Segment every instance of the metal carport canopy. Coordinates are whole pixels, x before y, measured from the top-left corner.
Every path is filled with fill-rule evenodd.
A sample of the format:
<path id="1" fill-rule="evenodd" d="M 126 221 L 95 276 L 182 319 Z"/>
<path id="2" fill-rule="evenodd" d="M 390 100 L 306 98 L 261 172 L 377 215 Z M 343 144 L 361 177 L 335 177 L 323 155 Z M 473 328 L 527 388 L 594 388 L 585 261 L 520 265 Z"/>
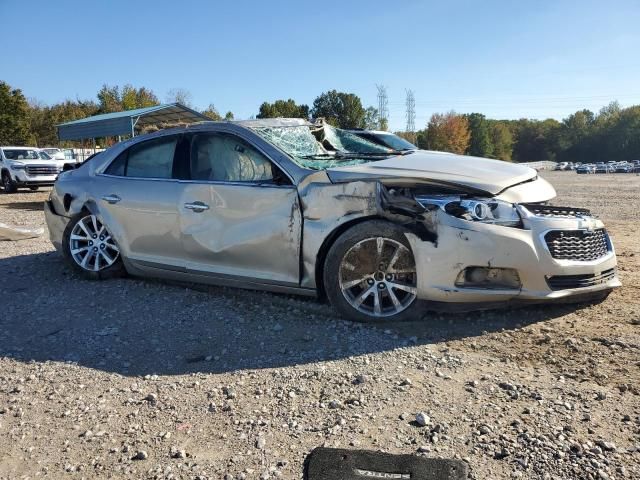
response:
<path id="1" fill-rule="evenodd" d="M 133 135 L 135 127 L 140 127 L 152 124 L 176 122 L 196 122 L 210 119 L 202 114 L 179 103 L 172 103 L 143 108 L 97 115 L 57 125 L 59 140 L 78 140 L 123 135 Z"/>

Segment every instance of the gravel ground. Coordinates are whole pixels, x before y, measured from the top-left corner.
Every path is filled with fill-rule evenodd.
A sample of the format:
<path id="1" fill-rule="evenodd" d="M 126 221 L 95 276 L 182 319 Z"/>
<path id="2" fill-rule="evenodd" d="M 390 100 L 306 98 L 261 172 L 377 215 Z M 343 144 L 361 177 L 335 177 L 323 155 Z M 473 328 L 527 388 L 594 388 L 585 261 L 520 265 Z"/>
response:
<path id="1" fill-rule="evenodd" d="M 474 479 L 521 478 L 544 479 L 640 479 L 640 236 L 636 224 L 640 207 L 640 175 L 578 175 L 568 172 L 545 172 L 560 194 L 556 203 L 590 208 L 606 222 L 616 245 L 623 286 L 601 304 L 588 306 L 543 306 L 467 314 L 433 315 L 425 322 L 370 327 L 341 321 L 328 306 L 315 300 L 232 289 L 186 286 L 132 278 L 102 282 L 86 282 L 67 269 L 46 238 L 0 244 L 0 478 L 301 478 L 304 457 L 316 446 L 325 445 L 465 459 Z M 0 196 L 0 222 L 27 226 L 44 226 L 42 207 L 47 191 Z"/>

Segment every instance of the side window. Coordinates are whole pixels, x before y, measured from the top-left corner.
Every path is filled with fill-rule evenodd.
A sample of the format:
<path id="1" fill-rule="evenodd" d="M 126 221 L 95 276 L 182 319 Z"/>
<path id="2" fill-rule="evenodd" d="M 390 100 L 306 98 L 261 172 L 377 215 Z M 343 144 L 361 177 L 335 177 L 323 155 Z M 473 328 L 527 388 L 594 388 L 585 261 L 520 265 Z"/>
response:
<path id="1" fill-rule="evenodd" d="M 125 151 L 120 154 L 116 158 L 107 168 L 104 173 L 110 175 L 121 176 L 125 176 L 125 170 L 128 152 L 126 149 Z M 86 160 L 82 165 L 86 164 L 88 160 Z"/>
<path id="2" fill-rule="evenodd" d="M 153 140 L 132 146 L 129 150 L 128 159 L 125 171 L 125 175 L 129 177 L 154 178 L 172 178 L 173 160 L 177 141 L 177 137 L 170 137 Z"/>
<path id="3" fill-rule="evenodd" d="M 191 155 L 191 180 L 199 180 L 245 182 L 262 182 L 274 180 L 274 169 L 270 161 L 265 156 L 239 137 L 227 134 L 203 134 L 195 136 L 192 144 Z"/>
<path id="4" fill-rule="evenodd" d="M 171 137 L 164 137 L 144 142 L 134 145 L 120 154 L 108 167 L 105 171 L 106 174 L 120 176 L 144 178 L 157 178 L 170 179 L 173 175 L 173 162 L 178 138 L 173 136 Z"/>

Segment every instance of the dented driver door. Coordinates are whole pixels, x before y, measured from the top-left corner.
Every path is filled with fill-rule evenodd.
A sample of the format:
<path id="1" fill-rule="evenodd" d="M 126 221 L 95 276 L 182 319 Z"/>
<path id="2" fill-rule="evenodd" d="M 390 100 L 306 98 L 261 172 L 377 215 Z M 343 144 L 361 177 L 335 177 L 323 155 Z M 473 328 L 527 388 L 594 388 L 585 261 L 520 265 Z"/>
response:
<path id="1" fill-rule="evenodd" d="M 298 286 L 300 275 L 301 216 L 297 191 L 294 185 L 283 185 L 273 179 L 270 161 L 245 141 L 229 135 L 197 135 L 192 142 L 191 180 L 186 182 L 179 205 L 182 242 L 189 274 L 240 281 Z"/>

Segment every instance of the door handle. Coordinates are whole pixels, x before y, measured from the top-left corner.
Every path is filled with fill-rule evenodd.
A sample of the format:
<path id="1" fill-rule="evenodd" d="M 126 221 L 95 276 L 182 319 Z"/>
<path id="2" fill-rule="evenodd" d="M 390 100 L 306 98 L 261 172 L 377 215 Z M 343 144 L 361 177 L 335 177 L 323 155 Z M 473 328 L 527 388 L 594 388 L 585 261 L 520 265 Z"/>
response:
<path id="1" fill-rule="evenodd" d="M 118 195 L 110 194 L 112 195 L 106 195 L 102 197 L 102 199 L 110 204 L 114 204 L 118 203 L 121 199 Z"/>
<path id="2" fill-rule="evenodd" d="M 208 205 L 198 201 L 190 203 L 185 203 L 184 206 L 185 208 L 193 211 L 197 213 L 199 213 L 207 210 L 210 208 Z"/>

